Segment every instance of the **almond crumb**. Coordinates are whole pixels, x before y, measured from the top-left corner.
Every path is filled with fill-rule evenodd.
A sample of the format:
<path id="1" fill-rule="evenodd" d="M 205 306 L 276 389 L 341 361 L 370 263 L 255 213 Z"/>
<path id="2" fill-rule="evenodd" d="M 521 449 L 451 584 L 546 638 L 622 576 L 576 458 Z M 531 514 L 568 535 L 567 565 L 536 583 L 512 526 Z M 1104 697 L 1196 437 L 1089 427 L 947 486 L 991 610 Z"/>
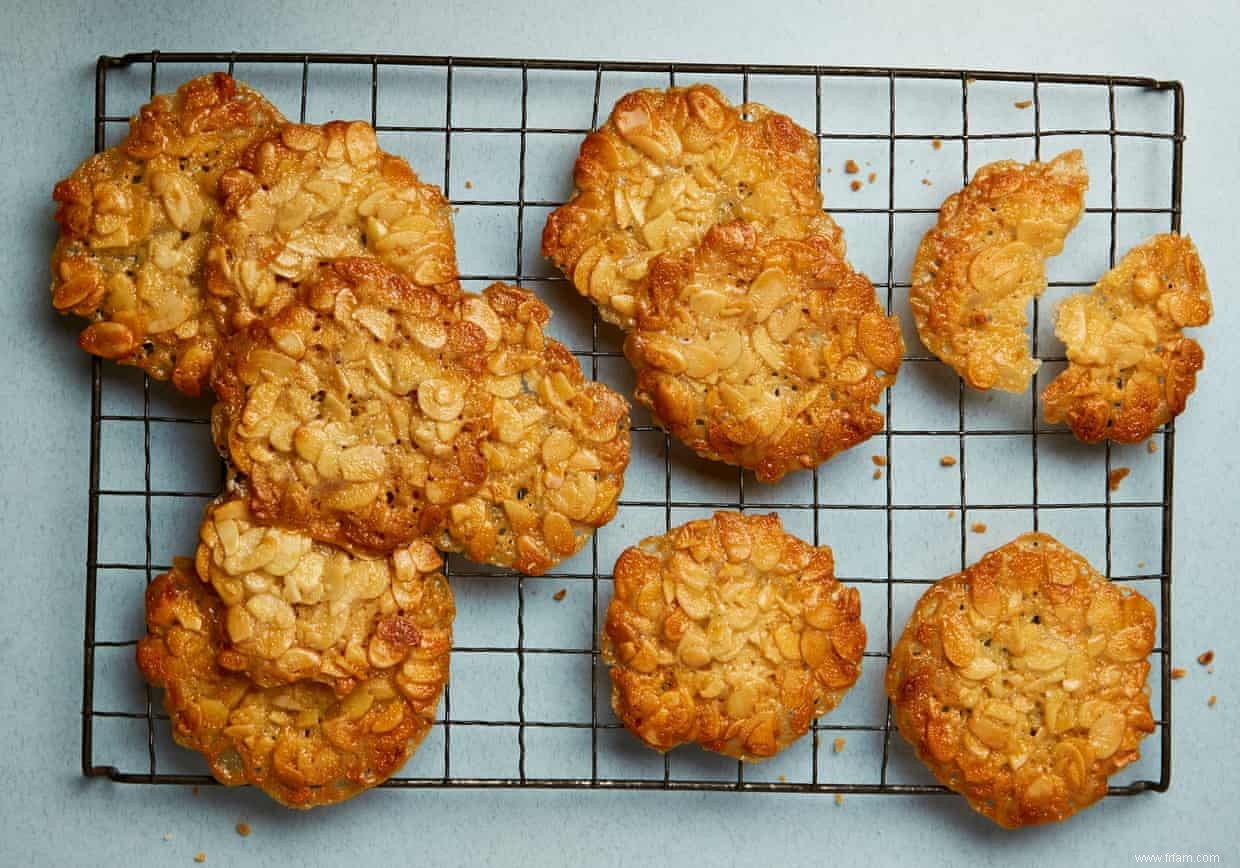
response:
<path id="1" fill-rule="evenodd" d="M 1158 444 L 1154 439 L 1150 439 L 1147 443 L 1147 450 L 1149 454 L 1154 454 L 1158 452 Z"/>
<path id="2" fill-rule="evenodd" d="M 472 189 L 472 185 L 473 186 L 471 181 L 467 179 L 464 183 L 464 187 L 467 189 Z"/>
<path id="3" fill-rule="evenodd" d="M 886 457 L 882 455 L 876 454 L 872 456 L 872 461 L 874 465 L 881 467 L 886 466 L 887 462 Z"/>
<path id="4" fill-rule="evenodd" d="M 931 143 L 934 150 L 941 150 L 942 146 L 942 140 L 935 138 L 937 139 L 933 139 Z"/>
<path id="5" fill-rule="evenodd" d="M 855 192 L 862 190 L 862 182 L 859 180 L 853 180 L 850 184 L 850 189 Z"/>
<path id="6" fill-rule="evenodd" d="M 238 822 L 235 827 L 237 834 L 243 837 L 248 837 L 251 833 L 252 830 L 249 824 L 245 822 Z"/>
<path id="7" fill-rule="evenodd" d="M 882 469 L 875 469 L 871 477 L 875 480 L 880 480 L 882 477 Z"/>
<path id="8" fill-rule="evenodd" d="M 204 863 L 207 859 L 205 852 L 201 851 L 195 855 L 194 860 L 197 863 Z"/>
<path id="9" fill-rule="evenodd" d="M 844 749 L 846 742 L 845 737 L 841 736 L 834 739 L 833 744 L 833 749 L 836 754 L 839 754 Z"/>
<path id="10" fill-rule="evenodd" d="M 868 176 L 868 182 L 871 184 L 875 184 L 877 177 L 877 173 L 871 171 Z"/>
<path id="11" fill-rule="evenodd" d="M 921 180 L 921 184 L 928 187 L 933 185 L 929 178 L 923 177 Z"/>
<path id="12" fill-rule="evenodd" d="M 837 806 L 841 806 L 844 800 L 842 794 L 837 793 L 834 798 L 835 803 Z"/>
<path id="13" fill-rule="evenodd" d="M 949 455 L 945 455 L 940 458 L 940 464 L 945 467 L 950 467 L 957 464 L 957 459 L 953 456 Z"/>
<path id="14" fill-rule="evenodd" d="M 860 168 L 854 159 L 848 159 L 844 165 L 845 172 L 849 174 L 855 174 L 859 172 Z"/>
<path id="15" fill-rule="evenodd" d="M 971 525 L 971 530 L 976 533 L 980 534 L 986 532 L 988 528 L 986 524 L 981 522 L 976 522 Z"/>
<path id="16" fill-rule="evenodd" d="M 949 510 L 947 513 L 947 517 L 950 519 L 954 518 L 956 514 L 955 510 Z"/>
<path id="17" fill-rule="evenodd" d="M 567 590 L 566 588 L 562 588 L 552 595 L 552 596 L 555 601 L 562 601 L 566 596 Z"/>
<path id="18" fill-rule="evenodd" d="M 1033 100 L 1020 100 L 1013 103 L 1015 108 L 1022 110 L 1026 109 L 1033 105 Z"/>
<path id="19" fill-rule="evenodd" d="M 1207 703 L 1209 707 L 1213 707 L 1216 705 L 1217 699 L 1216 695 L 1211 695 Z"/>
<path id="20" fill-rule="evenodd" d="M 1108 488 L 1113 492 L 1118 490 L 1122 482 L 1131 472 L 1130 468 L 1126 467 L 1118 467 L 1112 469 L 1108 477 Z"/>
<path id="21" fill-rule="evenodd" d="M 782 774 L 780 775 L 779 775 L 778 779 L 780 783 L 786 783 L 787 781 L 786 776 Z"/>
<path id="22" fill-rule="evenodd" d="M 1183 678 L 1186 674 L 1186 670 L 1183 668 L 1173 668 L 1170 672 L 1170 677 L 1175 680 Z"/>
<path id="23" fill-rule="evenodd" d="M 1215 655 L 1213 650 L 1207 650 L 1197 657 L 1197 661 L 1200 665 L 1207 666 L 1213 662 Z"/>

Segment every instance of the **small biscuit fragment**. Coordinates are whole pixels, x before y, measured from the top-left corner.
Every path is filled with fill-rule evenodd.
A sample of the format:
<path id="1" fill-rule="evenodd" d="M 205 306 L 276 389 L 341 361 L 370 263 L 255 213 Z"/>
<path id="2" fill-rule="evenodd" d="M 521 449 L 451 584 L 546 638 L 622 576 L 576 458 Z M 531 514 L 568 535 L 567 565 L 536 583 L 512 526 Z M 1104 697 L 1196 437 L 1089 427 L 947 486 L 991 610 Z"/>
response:
<path id="1" fill-rule="evenodd" d="M 491 396 L 480 386 L 487 331 L 463 315 L 460 301 L 447 301 L 432 289 L 417 286 L 373 258 L 349 258 L 321 265 L 299 285 L 299 299 L 229 340 L 213 373 L 212 386 L 220 400 L 213 413 L 213 428 L 220 451 L 246 480 L 250 508 L 261 523 L 305 532 L 316 539 L 358 551 L 381 554 L 409 544 L 441 527 L 448 507 L 478 489 L 488 474 L 481 445 L 490 427 Z"/>
<path id="2" fill-rule="evenodd" d="M 1066 298 L 1057 311 L 1056 334 L 1066 344 L 1069 366 L 1042 393 L 1045 418 L 1050 423 L 1066 422 L 1079 440 L 1092 443 L 1107 439 L 1123 443 L 1137 443 L 1183 411 L 1195 385 L 1196 375 L 1204 363 L 1204 352 L 1195 340 L 1183 336 L 1182 329 L 1207 324 L 1213 312 L 1204 269 L 1191 239 L 1173 234 L 1157 235 L 1132 250 L 1087 293 Z"/>
<path id="3" fill-rule="evenodd" d="M 1104 796 L 1109 775 L 1139 759 L 1138 742 L 1155 728 L 1150 708 L 1149 655 L 1155 643 L 1155 613 L 1152 604 L 1137 591 L 1106 581 L 1083 558 L 1045 534 L 1029 533 L 989 553 L 965 571 L 940 580 L 922 596 L 892 654 L 885 680 L 897 727 L 941 783 L 964 795 L 974 809 L 1006 828 L 1060 821 Z"/>
<path id="4" fill-rule="evenodd" d="M 474 561 L 539 575 L 584 547 L 593 531 L 614 518 L 630 454 L 629 406 L 625 399 L 601 383 L 585 380 L 579 362 L 564 345 L 543 335 L 551 314 L 549 308 L 529 291 L 497 282 L 464 302 L 466 321 L 482 325 L 487 339 L 478 356 L 481 368 L 477 382 L 486 399 L 485 432 L 478 443 L 487 474 L 482 485 L 448 508 L 442 531 L 433 539 L 442 550 L 463 553 Z"/>
<path id="5" fill-rule="evenodd" d="M 549 214 L 542 238 L 542 252 L 564 272 L 582 295 L 596 302 L 603 319 L 626 329 L 632 326 L 637 308 L 646 292 L 650 261 L 660 253 L 676 253 L 696 246 L 713 225 L 740 218 L 776 236 L 798 238 L 816 234 L 827 238 L 838 258 L 845 255 L 841 229 L 822 211 L 822 196 L 816 185 L 819 168 L 817 139 L 786 116 L 754 102 L 735 108 L 714 86 L 699 85 L 634 91 L 620 98 L 605 125 L 585 138 L 573 171 L 576 190 L 570 202 Z"/>
<path id="6" fill-rule="evenodd" d="M 428 288 L 448 300 L 460 295 L 449 203 L 437 187 L 421 182 L 405 160 L 380 150 L 374 128 L 361 121 L 333 121 L 324 125 L 282 124 L 250 144 L 239 164 L 219 179 L 224 208 L 207 258 L 206 277 L 210 291 L 228 310 L 228 331 L 243 329 L 260 316 L 273 314 L 294 299 L 297 284 L 311 276 L 323 261 L 344 257 L 373 256 L 418 287 Z"/>
<path id="7" fill-rule="evenodd" d="M 1063 153 L 1048 163 L 1002 161 L 983 166 L 963 190 L 949 197 L 941 207 L 937 223 L 921 241 L 911 276 L 910 303 L 921 340 L 931 352 L 951 367 L 973 388 L 1023 392 L 1040 363 L 1030 357 L 1025 307 L 1046 288 L 1044 261 L 1062 250 L 1064 240 L 1082 216 L 1088 179 L 1079 149 Z"/>
<path id="8" fill-rule="evenodd" d="M 758 761 L 774 755 L 806 733 L 812 721 L 834 708 L 858 678 L 867 633 L 860 619 L 859 591 L 843 586 L 834 578 L 832 552 L 827 546 L 815 548 L 786 533 L 777 515 L 748 516 L 720 511 L 710 519 L 694 521 L 626 550 L 615 565 L 615 591 L 602 632 L 602 652 L 611 669 L 613 709 L 631 732 L 654 750 L 665 751 L 687 742 L 746 761 Z"/>
<path id="9" fill-rule="evenodd" d="M 318 681 L 343 694 L 350 686 L 403 662 L 411 653 L 439 655 L 449 648 L 453 606 L 452 594 L 441 571 L 443 560 L 428 541 L 418 541 L 381 558 L 360 557 L 297 532 L 260 526 L 249 511 L 245 497 L 233 494 L 208 507 L 201 529 L 195 567 L 200 578 L 214 588 L 225 607 L 224 625 L 229 646 L 216 657 L 221 668 L 246 675 L 262 688 L 303 680 Z"/>
<path id="10" fill-rule="evenodd" d="M 250 783 L 289 808 L 308 808 L 343 801 L 386 780 L 402 766 L 428 732 L 449 671 L 447 646 L 413 650 L 401 663 L 390 666 L 363 680 L 348 683 L 340 692 L 316 681 L 299 681 L 274 687 L 259 687 L 246 676 L 228 671 L 217 662 L 229 649 L 226 607 L 212 587 L 194 576 L 191 562 L 179 558 L 170 573 L 160 576 L 146 588 L 147 635 L 137 646 L 137 661 L 146 681 L 165 690 L 164 702 L 176 742 L 205 756 L 216 779 L 228 786 Z M 443 628 L 449 629 L 453 610 L 449 606 Z"/>
<path id="11" fill-rule="evenodd" d="M 797 240 L 764 235 L 752 224 L 737 220 L 713 226 L 695 250 L 661 256 L 651 263 L 649 296 L 638 307 L 637 320 L 623 347 L 638 373 L 635 399 L 652 410 L 656 421 L 704 457 L 753 469 L 761 481 L 774 482 L 791 470 L 813 467 L 881 430 L 884 417 L 873 408 L 884 390 L 892 385 L 901 362 L 903 344 L 898 320 L 885 314 L 868 279 L 839 258 L 826 239 L 816 236 Z"/>
<path id="12" fill-rule="evenodd" d="M 170 379 L 180 391 L 197 396 L 205 384 L 221 333 L 220 304 L 205 292 L 203 262 L 219 211 L 218 186 L 220 177 L 237 163 L 248 144 L 284 119 L 262 96 L 224 73 L 217 73 L 187 81 L 173 94 L 158 95 L 130 120 L 130 133 L 122 143 L 87 160 L 53 189 L 61 235 L 51 259 L 53 307 L 94 321 L 80 334 L 79 345 L 89 353 L 141 368 L 156 379 Z"/>

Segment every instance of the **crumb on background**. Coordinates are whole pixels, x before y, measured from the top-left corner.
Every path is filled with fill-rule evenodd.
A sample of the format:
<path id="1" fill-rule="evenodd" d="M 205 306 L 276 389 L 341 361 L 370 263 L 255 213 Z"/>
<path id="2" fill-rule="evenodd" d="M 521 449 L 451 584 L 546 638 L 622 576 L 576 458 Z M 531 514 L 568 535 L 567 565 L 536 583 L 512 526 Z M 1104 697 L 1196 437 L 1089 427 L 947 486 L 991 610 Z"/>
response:
<path id="1" fill-rule="evenodd" d="M 1170 678 L 1177 680 L 1183 678 L 1186 674 L 1186 670 L 1183 668 L 1173 668 L 1170 672 Z"/>
<path id="2" fill-rule="evenodd" d="M 859 172 L 860 168 L 856 161 L 852 159 L 847 159 L 844 165 L 845 172 L 849 174 L 855 174 Z"/>
<path id="3" fill-rule="evenodd" d="M 873 464 L 880 467 L 886 466 L 887 462 L 886 457 L 882 455 L 876 454 L 872 456 L 872 460 Z"/>
<path id="4" fill-rule="evenodd" d="M 205 852 L 201 851 L 195 855 L 194 860 L 197 863 L 204 863 L 207 859 Z"/>
<path id="5" fill-rule="evenodd" d="M 853 180 L 850 184 L 850 189 L 855 192 L 862 190 L 862 182 L 859 180 Z"/>
<path id="6" fill-rule="evenodd" d="M 1158 452 L 1158 446 L 1157 441 L 1151 438 L 1147 443 L 1147 450 L 1150 454 L 1154 454 Z"/>
<path id="7" fill-rule="evenodd" d="M 243 837 L 248 837 L 251 833 L 252 830 L 250 825 L 243 821 L 237 823 L 235 827 L 237 834 Z"/>
<path id="8" fill-rule="evenodd" d="M 844 749 L 846 742 L 846 737 L 841 736 L 834 739 L 833 744 L 833 749 L 836 754 L 839 754 Z"/>
<path id="9" fill-rule="evenodd" d="M 1213 650 L 1207 650 L 1197 657 L 1197 661 L 1200 665 L 1207 666 L 1213 662 L 1215 655 Z"/>
<path id="10" fill-rule="evenodd" d="M 1108 488 L 1113 492 L 1118 490 L 1123 480 L 1131 473 L 1131 469 L 1127 467 L 1116 467 L 1110 471 L 1108 479 Z"/>
<path id="11" fill-rule="evenodd" d="M 567 593 L 567 588 L 562 588 L 555 592 L 552 596 L 555 601 L 562 601 L 565 597 Z"/>
<path id="12" fill-rule="evenodd" d="M 785 775 L 781 774 L 778 778 L 780 782 L 781 783 L 785 783 L 787 782 L 786 777 Z"/>
<path id="13" fill-rule="evenodd" d="M 472 181 L 467 179 L 464 183 L 464 187 L 467 189 L 472 189 Z"/>
<path id="14" fill-rule="evenodd" d="M 1216 695 L 1211 695 L 1207 703 L 1209 707 L 1213 707 L 1216 705 L 1217 699 Z"/>
<path id="15" fill-rule="evenodd" d="M 986 524 L 982 522 L 976 522 L 971 525 L 971 530 L 976 533 L 980 534 L 986 532 L 988 528 Z"/>
<path id="16" fill-rule="evenodd" d="M 877 173 L 871 171 L 868 176 L 868 182 L 871 184 L 875 184 L 877 177 Z"/>
<path id="17" fill-rule="evenodd" d="M 1033 100 L 1028 99 L 1024 100 L 1015 101 L 1013 104 L 1015 108 L 1022 110 L 1026 109 L 1033 105 Z"/>
<path id="18" fill-rule="evenodd" d="M 950 519 L 954 518 L 956 514 L 956 510 L 949 510 L 947 513 L 947 517 Z"/>
<path id="19" fill-rule="evenodd" d="M 926 177 L 921 178 L 921 184 L 925 186 L 933 186 L 932 181 Z"/>
<path id="20" fill-rule="evenodd" d="M 841 806 L 844 800 L 842 794 L 837 793 L 834 798 L 835 803 L 837 806 Z"/>
<path id="21" fill-rule="evenodd" d="M 945 455 L 940 458 L 940 464 L 945 467 L 950 467 L 957 464 L 957 459 L 953 456 L 949 455 Z"/>
<path id="22" fill-rule="evenodd" d="M 873 480 L 878 480 L 882 478 L 882 469 L 875 469 L 872 475 Z"/>
<path id="23" fill-rule="evenodd" d="M 941 150 L 942 146 L 942 140 L 935 138 L 937 139 L 933 139 L 931 143 L 934 150 Z"/>

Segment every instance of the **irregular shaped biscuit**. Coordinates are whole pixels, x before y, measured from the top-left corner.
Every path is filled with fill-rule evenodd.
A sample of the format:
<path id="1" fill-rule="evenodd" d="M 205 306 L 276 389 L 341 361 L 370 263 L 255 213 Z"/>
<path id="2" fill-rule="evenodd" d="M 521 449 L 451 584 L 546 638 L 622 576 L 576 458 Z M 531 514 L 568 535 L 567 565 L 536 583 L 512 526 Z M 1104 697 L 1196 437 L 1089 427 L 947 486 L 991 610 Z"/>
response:
<path id="1" fill-rule="evenodd" d="M 449 204 L 437 187 L 421 182 L 405 160 L 380 151 L 374 129 L 368 123 L 335 121 L 324 125 L 284 124 L 251 144 L 238 165 L 220 179 L 225 208 L 217 228 L 218 237 L 209 253 L 206 273 L 210 291 L 228 304 L 230 331 L 244 328 L 257 317 L 278 311 L 296 296 L 296 284 L 312 275 L 322 261 L 344 257 L 372 255 L 416 285 L 429 288 L 448 300 L 460 295 Z"/>
<path id="2" fill-rule="evenodd" d="M 1190 239 L 1173 234 L 1157 235 L 1132 250 L 1086 294 L 1072 296 L 1059 305 L 1055 333 L 1066 344 L 1069 366 L 1041 394 L 1048 423 L 1067 422 L 1078 439 L 1092 443 L 1105 439 L 1136 444 L 1183 411 L 1205 357 L 1197 341 L 1183 336 L 1182 329 L 1206 324 L 1212 316 L 1212 305 L 1204 268 Z"/>
<path id="3" fill-rule="evenodd" d="M 1005 828 L 1062 820 L 1105 795 L 1108 776 L 1139 758 L 1138 742 L 1155 728 L 1149 705 L 1148 657 L 1155 643 L 1155 612 L 1149 601 L 1132 589 L 1110 583 L 1079 556 L 1048 535 L 1031 532 L 990 553 L 967 570 L 940 580 L 923 595 L 891 656 L 885 684 L 898 728 L 940 782 L 965 796 L 973 808 Z"/>
<path id="4" fill-rule="evenodd" d="M 212 418 L 219 450 L 247 481 L 251 510 L 265 524 L 308 532 L 313 538 L 365 552 L 382 553 L 411 543 L 440 527 L 446 507 L 479 487 L 487 473 L 479 445 L 488 424 L 489 400 L 475 385 L 477 355 L 487 343 L 483 328 L 460 317 L 457 304 L 412 284 L 374 259 L 350 258 L 322 265 L 300 285 L 300 298 L 269 319 L 259 321 L 226 343 L 211 383 L 219 399 Z"/>
<path id="5" fill-rule="evenodd" d="M 236 164 L 245 148 L 266 129 L 285 120 L 262 96 L 223 73 L 216 73 L 184 83 L 173 95 L 158 95 L 131 120 L 129 136 L 119 145 L 89 158 L 53 190 L 61 236 L 52 255 L 52 301 L 55 309 L 94 320 L 80 335 L 79 344 L 89 353 L 140 367 L 156 379 L 171 379 L 179 390 L 197 396 L 206 381 L 220 333 L 220 311 L 204 291 L 203 261 L 218 211 L 217 186 L 222 174 Z"/>
<path id="6" fill-rule="evenodd" d="M 661 256 L 651 262 L 649 298 L 639 305 L 636 325 L 625 342 L 625 353 L 638 372 L 636 399 L 651 410 L 658 422 L 702 456 L 753 469 L 761 481 L 775 481 L 792 469 L 813 467 L 881 430 L 884 417 L 872 407 L 895 379 L 904 349 L 898 319 L 886 316 L 868 279 L 839 258 L 827 240 L 814 235 L 802 240 L 765 236 L 744 220 L 714 225 L 695 250 Z"/>
<path id="7" fill-rule="evenodd" d="M 480 443 L 487 470 L 486 481 L 474 492 L 448 509 L 446 525 L 435 541 L 445 551 L 461 552 L 473 560 L 537 575 L 580 550 L 594 530 L 614 518 L 630 453 L 628 402 L 602 384 L 584 380 L 580 364 L 564 346 L 542 334 L 551 311 L 529 291 L 498 283 L 464 301 L 466 316 L 484 325 L 486 336 L 480 386 L 490 396 L 489 433 Z"/>
<path id="8" fill-rule="evenodd" d="M 190 561 L 179 559 L 172 571 L 149 584 L 146 595 L 147 636 L 137 646 L 138 665 L 148 682 L 165 690 L 165 703 L 176 742 L 205 756 L 213 774 L 223 785 L 253 784 L 287 807 L 308 808 L 342 801 L 386 780 L 405 763 L 429 730 L 448 674 L 448 644 L 414 647 L 402 663 L 388 667 L 338 694 L 322 682 L 301 681 L 265 688 L 220 666 L 219 657 L 229 654 L 225 606 L 211 586 L 194 577 Z M 436 631 L 450 638 L 451 606 Z"/>
<path id="9" fill-rule="evenodd" d="M 1040 363 L 1030 357 L 1025 308 L 1046 289 L 1044 261 L 1061 252 L 1065 238 L 1081 217 L 1088 180 L 1080 150 L 1062 153 L 1048 163 L 1002 161 L 983 166 L 963 190 L 949 197 L 941 207 L 937 223 L 921 241 L 911 276 L 910 303 L 921 340 L 931 352 L 951 367 L 973 388 L 1023 392 Z"/>
<path id="10" fill-rule="evenodd" d="M 216 660 L 226 670 L 245 674 L 262 688 L 306 680 L 325 683 L 341 696 L 361 681 L 401 663 L 413 649 L 449 648 L 453 606 L 452 594 L 441 572 L 442 559 L 428 541 L 418 541 L 383 558 L 359 557 L 300 533 L 261 526 L 250 512 L 244 497 L 234 493 L 209 507 L 202 526 L 196 560 L 197 575 L 211 584 L 227 609 L 224 622 L 229 646 Z"/>
<path id="11" fill-rule="evenodd" d="M 601 637 L 603 657 L 611 667 L 613 709 L 631 732 L 649 746 L 662 752 L 689 741 L 748 762 L 769 758 L 806 733 L 813 720 L 834 708 L 858 678 L 867 633 L 860 619 L 860 597 L 856 589 L 844 587 L 834 579 L 831 549 L 814 548 L 785 532 L 777 515 L 748 516 L 720 511 L 710 519 L 694 521 L 624 551 L 615 566 L 615 596 L 609 606 Z"/>
<path id="12" fill-rule="evenodd" d="M 817 139 L 786 116 L 753 102 L 734 108 L 716 88 L 701 84 L 664 91 L 649 89 L 628 93 L 617 102 L 606 124 L 585 138 L 573 171 L 577 190 L 570 201 L 547 217 L 541 249 L 571 280 L 581 294 L 595 301 L 604 320 L 629 329 L 645 291 L 649 261 L 662 252 L 675 253 L 695 246 L 711 226 L 737 218 L 758 224 L 771 235 L 800 238 L 813 234 L 825 237 L 838 257 L 845 255 L 841 229 L 822 210 L 822 196 L 816 184 L 819 169 Z"/>

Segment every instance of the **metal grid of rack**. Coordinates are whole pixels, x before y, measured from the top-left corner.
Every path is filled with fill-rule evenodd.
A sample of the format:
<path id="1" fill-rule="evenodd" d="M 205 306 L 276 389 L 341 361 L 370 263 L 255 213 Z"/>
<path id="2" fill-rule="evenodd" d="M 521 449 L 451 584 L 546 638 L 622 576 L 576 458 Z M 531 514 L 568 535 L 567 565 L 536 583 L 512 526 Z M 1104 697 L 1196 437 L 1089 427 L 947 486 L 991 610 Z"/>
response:
<path id="1" fill-rule="evenodd" d="M 447 567 L 462 613 L 450 685 L 431 736 L 390 787 L 545 787 L 899 794 L 947 793 L 909 760 L 881 693 L 881 671 L 902 621 L 896 617 L 930 582 L 957 567 L 956 555 L 905 568 L 910 519 L 932 538 L 930 558 L 947 539 L 959 545 L 959 568 L 995 544 L 975 533 L 981 517 L 1015 531 L 1075 527 L 1106 548 L 1091 559 L 1109 575 L 1146 588 L 1160 609 L 1160 635 L 1152 660 L 1157 728 L 1135 773 L 1111 786 L 1111 795 L 1166 790 L 1171 775 L 1170 630 L 1173 425 L 1159 431 L 1137 496 L 1122 496 L 1109 484 L 1116 457 L 1109 443 L 1083 455 L 1064 431 L 1038 421 L 1038 386 L 995 413 L 954 378 L 932 395 L 934 424 L 896 413 L 911 398 L 896 389 L 884 396 L 885 429 L 868 444 L 789 485 L 767 488 L 733 468 L 701 468 L 643 414 L 634 413 L 634 460 L 619 517 L 576 558 L 539 579 L 480 569 L 452 556 Z M 530 252 L 544 213 L 562 202 L 564 189 L 543 196 L 534 169 L 568 178 L 577 142 L 604 118 L 611 99 L 628 88 L 710 80 L 738 100 L 761 99 L 788 110 L 770 91 L 795 90 L 813 102 L 797 116 L 834 156 L 855 148 L 874 157 L 875 172 L 822 177 L 865 195 L 829 192 L 826 207 L 846 228 L 854 261 L 865 244 L 863 222 L 883 257 L 864 265 L 891 311 L 907 302 L 900 254 L 905 219 L 930 224 L 943 192 L 908 204 L 909 147 L 956 162 L 943 177 L 953 190 L 996 149 L 1026 149 L 1036 159 L 1053 143 L 1092 143 L 1096 159 L 1108 164 L 1107 183 L 1086 202 L 1099 264 L 1092 272 L 1050 282 L 1051 291 L 1085 289 L 1116 260 L 1122 220 L 1179 231 L 1183 140 L 1183 90 L 1178 82 L 1132 77 L 958 70 L 496 59 L 377 55 L 152 51 L 98 59 L 94 126 L 96 150 L 110 143 L 137 105 L 115 112 L 108 101 L 121 76 L 150 96 L 210 68 L 284 87 L 287 115 L 320 122 L 312 107 L 319 71 L 338 70 L 363 93 L 353 116 L 368 117 L 382 137 L 406 137 L 431 158 L 411 159 L 422 176 L 440 183 L 456 208 L 507 215 L 484 230 L 516 240 L 506 265 L 463 269 L 465 282 L 513 281 L 558 294 L 565 284 Z M 682 749 L 661 757 L 635 745 L 609 711 L 607 679 L 598 652 L 598 628 L 609 597 L 611 563 L 622 546 L 698 514 L 724 509 L 776 510 L 808 539 L 835 544 L 843 580 L 861 587 L 871 639 L 864 677 L 839 710 L 815 723 L 811 736 L 769 763 L 751 766 Z M 169 387 L 93 359 L 82 747 L 82 773 L 128 783 L 214 784 L 192 755 L 173 747 L 158 696 L 142 684 L 129 658 L 141 630 L 141 586 L 167 567 L 162 534 L 196 520 L 188 516 L 218 490 L 216 471 L 166 483 L 164 464 L 209 449 L 207 406 L 166 397 Z M 591 375 L 623 388 L 623 361 L 615 335 L 591 310 L 565 339 Z M 1138 168 L 1164 180 L 1155 199 L 1128 205 L 1119 164 L 1128 142 L 1153 146 Z M 1099 122 L 1057 123 L 1054 104 L 1086 95 L 1099 107 Z M 917 478 L 914 456 L 942 448 L 957 460 L 935 482 Z M 1149 538 L 1149 566 L 1113 554 L 1113 541 L 1124 535 Z M 1045 316 L 1035 301 L 1032 351 L 1050 367 L 1065 360 L 1046 351 Z M 501 182 L 475 194 L 459 164 L 489 165 Z M 1131 94 L 1164 123 L 1122 124 L 1120 107 Z M 1005 100 L 1019 123 L 979 121 L 979 106 Z M 998 487 L 976 478 L 1009 472 L 985 465 L 1019 459 L 1022 470 Z M 871 112 L 873 123 L 837 124 L 837 104 Z M 906 126 L 897 115 L 897 101 L 905 114 L 923 107 L 937 121 Z M 852 570 L 842 555 L 849 545 L 879 552 Z M 494 116 L 478 120 L 466 101 L 485 92 Z M 563 143 L 561 165 L 533 151 L 548 140 Z M 909 352 L 901 378 L 915 366 L 939 364 L 930 355 Z M 1070 490 L 1050 477 L 1091 477 L 1093 481 Z M 484 708 L 468 684 L 502 699 Z M 420 106 L 417 118 L 390 118 L 405 104 Z M 846 763 L 832 740 L 853 740 Z M 583 312 L 587 305 L 570 292 L 560 297 Z M 848 524 L 844 545 L 832 533 L 837 524 Z M 558 689 L 566 697 L 559 707 L 547 698 Z M 469 142 L 492 143 L 472 155 Z"/>

